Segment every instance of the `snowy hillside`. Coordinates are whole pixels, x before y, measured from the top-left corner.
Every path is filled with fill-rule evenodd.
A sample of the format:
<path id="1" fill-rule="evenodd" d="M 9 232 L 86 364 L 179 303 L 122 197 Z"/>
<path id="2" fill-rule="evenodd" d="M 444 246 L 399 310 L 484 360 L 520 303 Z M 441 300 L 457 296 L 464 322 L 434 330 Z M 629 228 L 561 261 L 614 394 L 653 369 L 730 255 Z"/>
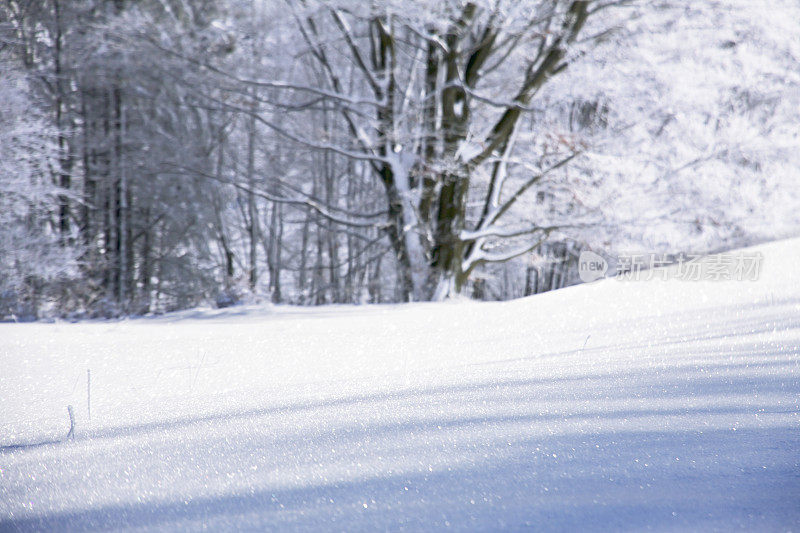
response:
<path id="1" fill-rule="evenodd" d="M 800 239 L 759 246 L 764 258 L 759 281 L 602 281 L 506 303 L 455 303 L 354 307 L 199 310 L 164 317 L 110 322 L 0 325 L 0 530 L 168 529 L 381 530 L 459 529 L 464 530 L 711 530 L 795 530 L 800 524 Z M 74 406 L 76 438 L 64 441 L 70 426 L 66 405 Z"/>

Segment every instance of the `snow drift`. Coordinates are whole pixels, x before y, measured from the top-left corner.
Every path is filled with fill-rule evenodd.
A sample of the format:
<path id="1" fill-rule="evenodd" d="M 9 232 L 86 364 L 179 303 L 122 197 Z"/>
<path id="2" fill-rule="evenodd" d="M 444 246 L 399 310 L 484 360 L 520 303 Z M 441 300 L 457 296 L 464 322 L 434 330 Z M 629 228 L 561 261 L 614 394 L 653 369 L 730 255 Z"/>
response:
<path id="1" fill-rule="evenodd" d="M 506 303 L 456 303 L 303 309 L 278 307 L 191 311 L 162 317 L 112 322 L 0 325 L 0 530 L 141 528 L 148 529 L 411 530 L 448 528 L 476 530 L 519 529 L 573 530 L 712 529 L 788 530 L 800 525 L 800 239 L 758 246 L 764 258 L 758 281 L 602 281 Z M 75 439 L 67 440 L 69 404 L 76 413 Z"/>

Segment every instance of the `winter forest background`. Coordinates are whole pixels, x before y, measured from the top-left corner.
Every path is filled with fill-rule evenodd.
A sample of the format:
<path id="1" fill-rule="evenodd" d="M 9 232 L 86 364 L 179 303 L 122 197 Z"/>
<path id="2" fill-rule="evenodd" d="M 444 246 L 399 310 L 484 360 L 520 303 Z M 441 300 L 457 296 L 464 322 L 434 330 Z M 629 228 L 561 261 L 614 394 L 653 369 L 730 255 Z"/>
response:
<path id="1" fill-rule="evenodd" d="M 570 265 L 578 250 L 671 252 L 719 250 L 797 234 L 800 224 L 800 138 L 800 7 L 795 0 L 590 0 L 377 0 L 370 2 L 351 0 L 1 0 L 0 5 L 0 318 L 111 316 L 168 311 L 210 302 L 223 306 L 239 301 L 266 300 L 304 305 L 441 299 L 460 294 L 482 299 L 506 299 L 575 282 Z"/>

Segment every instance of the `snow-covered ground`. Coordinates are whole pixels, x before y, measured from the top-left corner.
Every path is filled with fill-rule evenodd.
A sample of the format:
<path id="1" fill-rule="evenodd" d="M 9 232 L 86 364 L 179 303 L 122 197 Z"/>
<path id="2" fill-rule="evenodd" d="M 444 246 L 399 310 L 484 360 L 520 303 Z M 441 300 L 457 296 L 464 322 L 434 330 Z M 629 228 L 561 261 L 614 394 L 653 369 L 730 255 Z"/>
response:
<path id="1" fill-rule="evenodd" d="M 457 303 L 303 309 L 282 307 L 191 311 L 163 317 L 110 322 L 0 325 L 0 530 L 168 529 L 381 530 L 459 529 L 612 530 L 800 530 L 800 239 L 759 246 L 764 258 L 759 281 L 604 281 L 506 303 Z M 76 416 L 75 438 L 67 441 L 69 404 Z M 87 369 L 91 372 L 91 420 L 87 406 Z"/>

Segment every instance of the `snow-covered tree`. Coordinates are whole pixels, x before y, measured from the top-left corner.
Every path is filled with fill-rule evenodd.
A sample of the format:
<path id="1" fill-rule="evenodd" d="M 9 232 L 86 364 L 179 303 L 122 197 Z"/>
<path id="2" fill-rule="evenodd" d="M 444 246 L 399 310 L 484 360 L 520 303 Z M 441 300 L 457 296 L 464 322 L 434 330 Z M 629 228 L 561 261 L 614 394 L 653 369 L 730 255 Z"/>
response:
<path id="1" fill-rule="evenodd" d="M 59 199 L 67 193 L 55 184 L 51 178 L 60 161 L 56 129 L 49 125 L 40 107 L 31 99 L 29 83 L 25 74 L 0 56 L 0 79 L 4 79 L 0 91 L 0 318 L 27 319 L 38 317 L 43 307 L 53 303 L 54 291 L 50 289 L 54 282 L 67 280 L 76 274 L 74 248 L 66 245 L 57 224 Z"/>
<path id="2" fill-rule="evenodd" d="M 287 20 L 295 21 L 305 60 L 319 75 L 274 80 L 250 75 L 236 78 L 251 86 L 282 92 L 278 105 L 307 117 L 319 106 L 337 112 L 340 129 L 322 137 L 314 128 L 281 126 L 265 115 L 242 107 L 241 112 L 252 113 L 263 123 L 294 142 L 348 159 L 368 169 L 383 189 L 385 213 L 345 212 L 336 206 L 323 206 L 320 213 L 335 222 L 352 226 L 377 226 L 385 231 L 393 248 L 405 296 L 413 299 L 442 298 L 460 290 L 475 267 L 488 262 L 508 260 L 533 248 L 530 240 L 510 250 L 496 251 L 496 241 L 525 235 L 539 241 L 554 228 L 538 223 L 520 225 L 503 218 L 539 179 L 571 161 L 582 148 L 566 137 L 521 158 L 530 171 L 525 179 L 513 182 L 507 179 L 509 161 L 516 156 L 516 140 L 521 121 L 546 83 L 591 49 L 604 32 L 580 35 L 588 20 L 623 2 L 575 0 L 544 2 L 378 2 L 366 7 L 360 3 L 307 1 L 288 12 Z"/>
<path id="3" fill-rule="evenodd" d="M 794 184 L 800 164 L 797 123 L 800 119 L 800 74 L 794 67 L 800 59 L 800 45 L 792 36 L 800 32 L 800 7 L 795 2 L 725 1 L 684 2 L 664 1 L 640 5 L 622 31 L 596 50 L 593 57 L 553 83 L 544 97 L 551 110 L 542 112 L 550 126 L 567 129 L 570 101 L 589 110 L 590 126 L 576 128 L 588 148 L 572 172 L 585 186 L 571 187 L 591 225 L 574 235 L 595 245 L 640 249 L 701 252 L 793 234 L 799 225 L 800 190 Z"/>

